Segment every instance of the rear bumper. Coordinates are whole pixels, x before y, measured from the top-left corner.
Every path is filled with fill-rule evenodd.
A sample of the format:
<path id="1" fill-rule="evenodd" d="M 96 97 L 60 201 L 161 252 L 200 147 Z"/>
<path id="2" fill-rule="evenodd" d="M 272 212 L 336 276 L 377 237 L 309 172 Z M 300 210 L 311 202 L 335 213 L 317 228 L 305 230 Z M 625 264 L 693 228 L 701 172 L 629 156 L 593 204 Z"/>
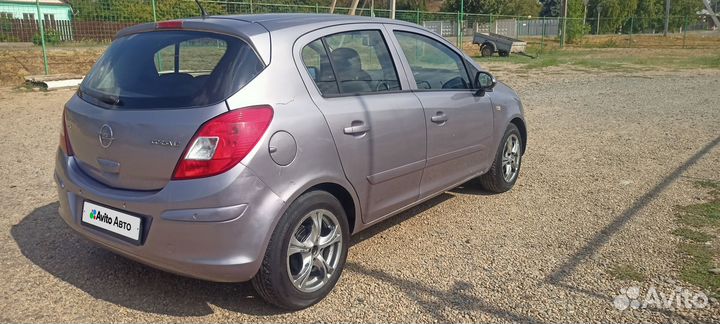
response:
<path id="1" fill-rule="evenodd" d="M 250 280 L 259 269 L 270 236 L 284 205 L 283 201 L 249 170 L 241 164 L 224 174 L 210 178 L 169 182 L 162 190 L 151 192 L 121 190 L 108 187 L 90 178 L 79 169 L 73 158 L 66 157 L 62 152 L 58 151 L 55 174 L 59 199 L 59 214 L 72 229 L 92 241 L 108 249 L 132 259 L 169 272 L 212 281 L 227 282 L 238 282 Z M 137 245 L 80 223 L 82 207 L 85 200 L 144 217 L 145 221 L 141 244 Z M 216 217 L 221 214 L 222 221 L 208 221 L 203 215 Z"/>

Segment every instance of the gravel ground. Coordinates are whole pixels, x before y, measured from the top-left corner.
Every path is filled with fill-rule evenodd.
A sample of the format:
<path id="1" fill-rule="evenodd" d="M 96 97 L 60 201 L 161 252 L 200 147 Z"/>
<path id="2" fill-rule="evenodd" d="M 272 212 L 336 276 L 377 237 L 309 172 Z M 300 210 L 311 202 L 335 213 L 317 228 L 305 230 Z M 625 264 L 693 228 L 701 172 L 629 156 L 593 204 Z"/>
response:
<path id="1" fill-rule="evenodd" d="M 313 308 L 286 314 L 266 306 L 255 294 L 249 284 L 218 284 L 189 279 L 158 271 L 102 250 L 71 233 L 58 216 L 52 172 L 62 105 L 73 93 L 68 90 L 49 93 L 0 89 L 0 129 L 2 133 L 0 164 L 0 267 L 0 322 L 388 322 L 720 322 L 720 305 L 713 301 L 707 308 L 678 311 L 640 310 L 617 311 L 611 303 L 621 289 L 632 286 L 669 293 L 677 286 L 692 288 L 678 280 L 677 238 L 669 233 L 676 227 L 672 206 L 695 203 L 708 197 L 691 183 L 696 178 L 720 180 L 720 109 L 720 71 L 644 72 L 640 75 L 573 72 L 551 69 L 524 72 L 510 66 L 496 66 L 491 69 L 517 89 L 524 100 L 531 138 L 518 185 L 509 193 L 491 196 L 470 186 L 459 187 L 356 236 L 341 281 L 329 297 Z M 647 275 L 643 282 L 616 280 L 607 271 L 616 264 L 633 264 Z"/>

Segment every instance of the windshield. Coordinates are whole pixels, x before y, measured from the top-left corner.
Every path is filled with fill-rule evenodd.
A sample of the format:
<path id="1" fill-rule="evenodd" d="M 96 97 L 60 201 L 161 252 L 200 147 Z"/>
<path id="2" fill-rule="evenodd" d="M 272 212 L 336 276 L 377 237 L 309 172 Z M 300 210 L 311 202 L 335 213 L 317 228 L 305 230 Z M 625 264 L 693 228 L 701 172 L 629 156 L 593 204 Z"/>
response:
<path id="1" fill-rule="evenodd" d="M 265 67 L 251 47 L 241 39 L 230 36 L 205 32 L 189 31 L 159 31 L 128 35 L 115 40 L 84 80 L 79 92 L 82 98 L 94 104 L 122 109 L 185 108 L 211 105 L 223 101 L 247 84 Z"/>

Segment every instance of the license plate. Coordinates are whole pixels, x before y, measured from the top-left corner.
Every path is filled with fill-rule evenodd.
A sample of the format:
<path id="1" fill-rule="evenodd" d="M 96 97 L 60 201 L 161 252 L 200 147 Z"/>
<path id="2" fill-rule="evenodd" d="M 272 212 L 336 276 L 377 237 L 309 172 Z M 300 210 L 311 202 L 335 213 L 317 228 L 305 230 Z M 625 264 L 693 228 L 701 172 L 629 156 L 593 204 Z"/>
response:
<path id="1" fill-rule="evenodd" d="M 103 206 L 84 201 L 81 221 L 86 224 L 99 228 L 132 240 L 139 244 L 142 222 L 142 218 L 131 215 Z"/>

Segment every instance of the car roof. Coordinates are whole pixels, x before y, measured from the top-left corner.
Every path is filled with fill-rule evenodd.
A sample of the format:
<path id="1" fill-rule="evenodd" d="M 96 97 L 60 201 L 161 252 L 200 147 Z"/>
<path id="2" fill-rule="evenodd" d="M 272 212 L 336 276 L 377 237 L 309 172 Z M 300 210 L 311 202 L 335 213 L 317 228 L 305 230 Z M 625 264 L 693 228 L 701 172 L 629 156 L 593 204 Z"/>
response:
<path id="1" fill-rule="evenodd" d="M 298 13 L 276 13 L 272 14 L 231 15 L 217 16 L 212 16 L 213 18 L 232 19 L 252 23 L 256 23 L 261 25 L 271 32 L 290 29 L 298 33 L 302 33 L 311 30 L 335 25 L 351 23 L 374 23 L 397 24 L 416 27 L 420 27 L 414 24 L 398 20 L 383 18 L 360 16 L 355 16 L 336 14 L 320 14 Z"/>
<path id="2" fill-rule="evenodd" d="M 283 13 L 275 14 L 227 15 L 218 15 L 177 19 L 184 21 L 190 29 L 216 31 L 239 36 L 254 45 L 264 62 L 269 62 L 271 43 L 292 43 L 300 36 L 311 31 L 337 25 L 370 23 L 371 24 L 395 24 L 424 29 L 418 25 L 402 21 L 383 18 L 334 14 Z M 150 22 L 125 28 L 116 33 L 117 38 L 125 35 L 156 30 L 156 23 Z M 269 34 L 274 34 L 272 40 Z"/>

